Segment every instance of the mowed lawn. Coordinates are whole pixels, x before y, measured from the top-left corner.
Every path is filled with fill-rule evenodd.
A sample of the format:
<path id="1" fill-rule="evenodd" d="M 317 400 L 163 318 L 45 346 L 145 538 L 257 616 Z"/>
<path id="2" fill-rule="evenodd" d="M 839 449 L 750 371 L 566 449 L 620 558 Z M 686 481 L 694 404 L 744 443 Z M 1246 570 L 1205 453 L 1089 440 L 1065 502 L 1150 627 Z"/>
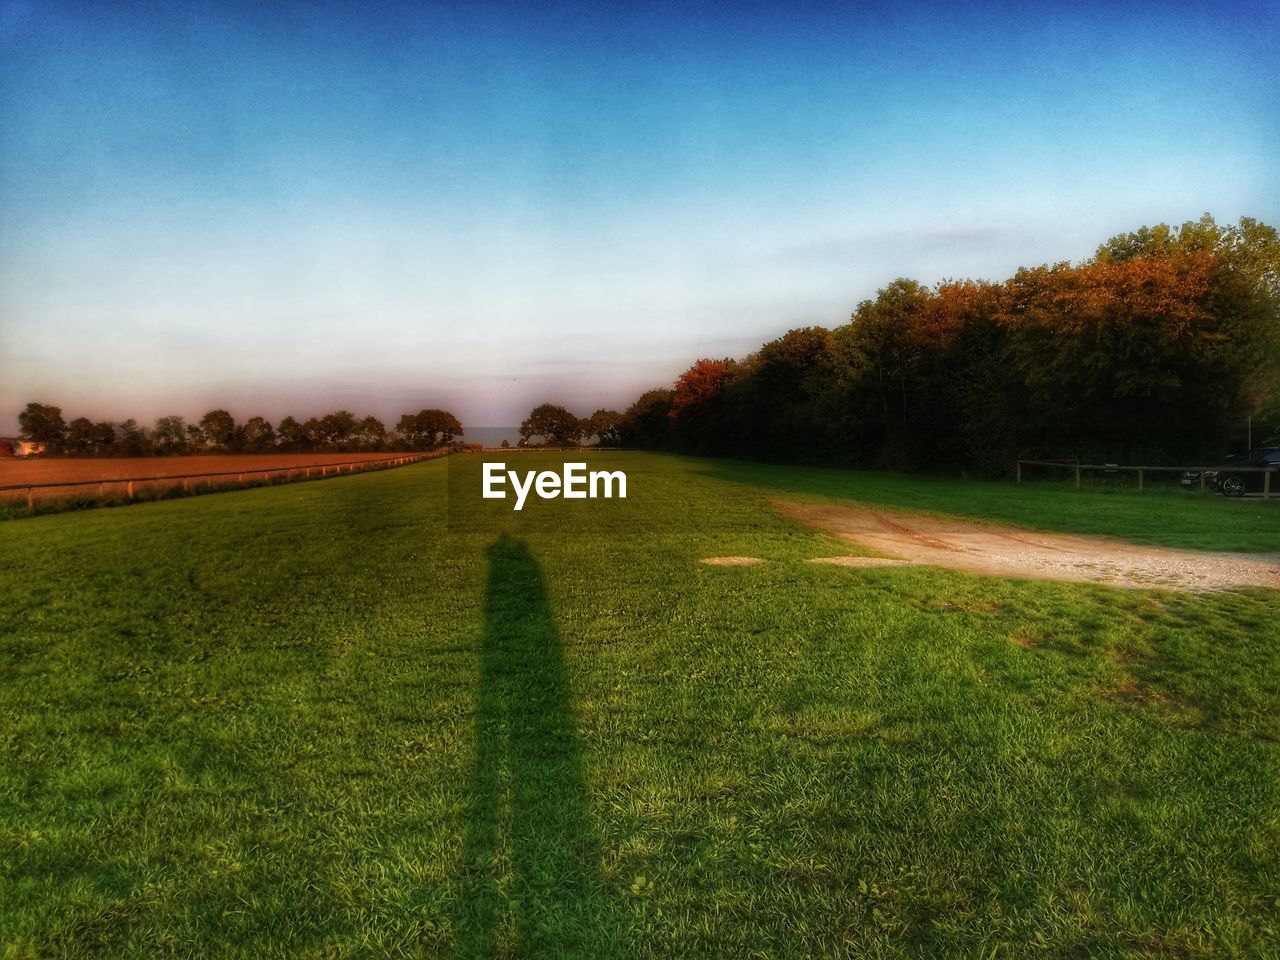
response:
<path id="1" fill-rule="evenodd" d="M 1191 546 L 1280 549 L 1275 505 L 1092 495 L 615 453 L 591 461 L 628 471 L 627 501 L 534 501 L 517 515 L 502 501 L 480 501 L 480 458 L 465 456 L 351 478 L 0 523 L 0 956 L 509 957 L 1275 956 L 1280 938 L 1280 595 L 1262 589 L 1204 596 L 992 579 L 928 568 L 847 569 L 803 562 L 855 549 L 777 517 L 768 502 L 783 495 L 865 498 Z M 705 567 L 702 556 L 762 556 L 757 567 Z M 511 455 L 517 469 L 557 464 L 548 454 Z"/>

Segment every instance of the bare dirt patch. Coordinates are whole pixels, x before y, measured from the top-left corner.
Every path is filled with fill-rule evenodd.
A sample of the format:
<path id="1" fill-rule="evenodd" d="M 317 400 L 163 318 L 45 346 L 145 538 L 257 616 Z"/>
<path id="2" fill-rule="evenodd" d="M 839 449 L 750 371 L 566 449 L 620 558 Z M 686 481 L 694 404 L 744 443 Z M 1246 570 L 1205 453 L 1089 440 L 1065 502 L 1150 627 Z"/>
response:
<path id="1" fill-rule="evenodd" d="M 762 558 L 746 556 L 722 556 L 720 557 L 710 557 L 704 558 L 700 561 L 705 564 L 717 566 L 750 566 L 760 564 L 764 562 Z"/>
<path id="2" fill-rule="evenodd" d="M 321 452 L 317 453 L 283 453 L 173 456 L 168 457 L 106 458 L 58 458 L 8 459 L 0 461 L 0 485 L 31 483 L 53 483 L 95 480 L 111 481 L 129 477 L 155 477 L 184 474 L 254 472 L 379 459 L 392 459 L 407 456 L 403 453 L 352 453 Z"/>
<path id="3" fill-rule="evenodd" d="M 857 505 L 804 505 L 776 502 L 777 509 L 816 528 L 860 544 L 890 558 L 1003 577 L 1097 583 L 1129 588 L 1205 591 L 1247 586 L 1280 588 L 1280 554 L 1243 555 L 1139 545 L 1104 537 L 1042 532 L 1013 527 Z"/>
<path id="4" fill-rule="evenodd" d="M 209 474 L 209 482 L 238 482 L 241 477 L 248 480 L 281 479 L 289 471 L 322 468 L 327 475 L 361 461 L 390 460 L 417 455 L 396 452 L 320 453 L 281 453 L 122 458 L 48 458 L 0 460 L 0 486 L 31 484 L 53 485 L 36 488 L 33 493 L 36 498 L 58 499 L 79 495 L 94 495 L 97 489 L 73 485 L 93 481 L 103 484 L 103 492 L 119 494 L 126 479 L 137 478 L 137 490 L 172 488 L 176 483 L 162 479 L 166 477 Z M 26 491 L 7 493 L 9 499 L 25 499 Z M 7 496 L 0 491 L 0 501 Z"/>

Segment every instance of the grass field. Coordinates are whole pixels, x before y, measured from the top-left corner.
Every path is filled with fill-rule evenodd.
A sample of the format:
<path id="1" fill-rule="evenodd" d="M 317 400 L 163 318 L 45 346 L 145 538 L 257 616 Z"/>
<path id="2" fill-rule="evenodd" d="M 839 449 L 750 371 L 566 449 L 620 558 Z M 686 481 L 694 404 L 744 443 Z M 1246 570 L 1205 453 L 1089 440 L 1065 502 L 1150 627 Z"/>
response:
<path id="1" fill-rule="evenodd" d="M 1186 546 L 1280 550 L 1280 510 L 1198 498 L 1110 496 L 618 453 L 630 481 L 627 501 L 532 502 L 520 513 L 478 498 L 480 459 L 466 456 L 350 478 L 0 523 L 0 956 L 591 957 L 1276 956 L 1280 935 L 1280 597 L 1260 590 L 1201 596 L 986 578 L 922 567 L 848 569 L 804 564 L 806 558 L 853 550 L 776 516 L 770 499 L 841 497 Z M 708 568 L 702 556 L 762 556 L 760 567 Z M 519 469 L 557 462 L 551 455 L 522 454 Z"/>

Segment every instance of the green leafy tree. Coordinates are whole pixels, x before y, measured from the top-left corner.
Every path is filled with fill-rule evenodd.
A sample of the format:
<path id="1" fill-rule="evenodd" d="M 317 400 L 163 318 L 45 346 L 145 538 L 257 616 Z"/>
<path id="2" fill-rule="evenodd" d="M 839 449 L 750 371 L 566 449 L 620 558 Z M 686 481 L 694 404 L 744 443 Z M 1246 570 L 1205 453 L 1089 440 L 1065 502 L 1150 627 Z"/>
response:
<path id="1" fill-rule="evenodd" d="M 300 428 L 304 444 L 306 449 L 320 449 L 324 443 L 324 438 L 320 419 L 312 417 L 302 423 Z"/>
<path id="2" fill-rule="evenodd" d="M 95 430 L 94 425 L 88 418 L 78 417 L 68 424 L 66 434 L 65 449 L 69 452 L 76 454 L 84 454 L 92 451 L 95 445 Z"/>
<path id="3" fill-rule="evenodd" d="M 619 442 L 618 426 L 622 419 L 622 414 L 617 411 L 600 409 L 581 422 L 581 431 L 584 438 L 596 437 L 599 445 L 604 446 L 616 446 Z"/>
<path id="4" fill-rule="evenodd" d="M 101 454 L 113 451 L 117 437 L 115 426 L 111 422 L 103 421 L 94 424 L 92 433 L 93 437 L 93 448 L 95 452 Z"/>
<path id="5" fill-rule="evenodd" d="M 276 433 L 271 423 L 261 416 L 253 416 L 239 430 L 240 447 L 249 452 L 264 452 L 274 449 L 276 441 Z"/>
<path id="6" fill-rule="evenodd" d="M 404 414 L 397 425 L 397 431 L 411 450 L 429 450 L 449 443 L 464 433 L 462 425 L 454 415 L 447 411 L 438 409 L 425 409 L 415 414 Z"/>
<path id="7" fill-rule="evenodd" d="M 582 437 L 582 425 L 579 419 L 563 407 L 547 403 L 535 407 L 521 425 L 519 432 L 523 440 L 530 444 L 536 437 L 543 443 L 570 446 L 577 445 Z"/>
<path id="8" fill-rule="evenodd" d="M 139 425 L 132 417 L 118 424 L 117 433 L 116 448 L 122 455 L 130 457 L 150 456 L 154 449 L 146 430 Z"/>
<path id="9" fill-rule="evenodd" d="M 170 455 L 185 453 L 188 449 L 189 436 L 185 422 L 183 417 L 174 415 L 162 417 L 156 420 L 152 436 L 157 454 Z"/>
<path id="10" fill-rule="evenodd" d="M 671 414 L 674 391 L 660 388 L 646 391 L 625 411 L 618 425 L 620 441 L 623 445 L 643 449 L 667 449 L 671 444 Z"/>
<path id="11" fill-rule="evenodd" d="M 369 415 L 360 420 L 357 426 L 356 435 L 360 448 L 364 450 L 375 451 L 383 449 L 387 441 L 387 429 L 381 420 L 373 416 Z"/>
<path id="12" fill-rule="evenodd" d="M 319 438 L 322 445 L 330 448 L 341 449 L 346 449 L 350 446 L 357 431 L 359 422 L 355 415 L 345 410 L 338 410 L 321 418 L 318 426 Z"/>
<path id="13" fill-rule="evenodd" d="M 308 445 L 307 435 L 301 423 L 291 416 L 286 416 L 280 422 L 277 428 L 277 432 L 281 445 L 287 449 L 292 450 L 306 449 Z"/>
<path id="14" fill-rule="evenodd" d="M 44 443 L 49 450 L 54 451 L 61 449 L 66 438 L 66 427 L 61 408 L 56 406 L 32 402 L 18 416 L 22 437 L 35 443 Z"/>
<path id="15" fill-rule="evenodd" d="M 211 448 L 224 450 L 230 448 L 235 438 L 235 421 L 231 414 L 223 409 L 215 409 L 205 414 L 200 421 L 201 430 L 206 444 Z"/>

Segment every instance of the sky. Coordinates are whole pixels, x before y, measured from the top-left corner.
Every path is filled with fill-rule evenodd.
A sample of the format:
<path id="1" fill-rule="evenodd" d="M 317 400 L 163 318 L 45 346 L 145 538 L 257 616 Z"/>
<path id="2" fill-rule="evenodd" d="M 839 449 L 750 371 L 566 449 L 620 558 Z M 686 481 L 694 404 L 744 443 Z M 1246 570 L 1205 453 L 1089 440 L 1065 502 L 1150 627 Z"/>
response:
<path id="1" fill-rule="evenodd" d="M 1003 279 L 1019 266 L 1086 258 L 1108 237 L 1150 223 L 1249 216 L 1280 225 L 1280 3 L 839 3 L 234 3 L 0 2 L 0 434 L 17 433 L 17 414 L 29 400 L 60 405 L 69 418 L 151 420 L 224 406 L 239 418 L 319 415 L 340 407 L 390 420 L 425 407 L 447 407 L 470 425 L 517 424 L 536 402 L 559 402 L 584 415 L 599 407 L 625 408 L 644 389 L 668 384 L 697 357 L 742 356 L 793 326 L 844 324 L 857 304 L 897 277 Z"/>

